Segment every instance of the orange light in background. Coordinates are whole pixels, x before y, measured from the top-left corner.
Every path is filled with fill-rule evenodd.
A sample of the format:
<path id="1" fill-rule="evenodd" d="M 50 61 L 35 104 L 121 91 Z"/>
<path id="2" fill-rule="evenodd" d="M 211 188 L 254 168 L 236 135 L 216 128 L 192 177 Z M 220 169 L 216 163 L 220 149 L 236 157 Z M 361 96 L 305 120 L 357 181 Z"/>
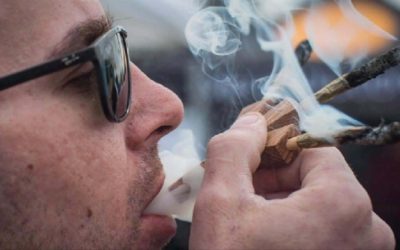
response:
<path id="1" fill-rule="evenodd" d="M 345 16 L 344 15 L 339 7 L 333 2 L 331 1 L 320 5 L 316 10 L 324 18 L 324 22 L 328 23 L 332 27 L 345 23 L 347 29 L 339 30 L 335 30 L 335 35 L 340 38 L 348 39 L 346 48 L 343 52 L 345 57 L 350 57 L 359 53 L 360 46 L 362 46 L 366 49 L 368 53 L 377 53 L 392 43 L 391 41 L 376 34 L 370 31 L 353 20 Z M 395 36 L 397 32 L 397 25 L 398 19 L 391 10 L 373 1 L 353 1 L 354 5 L 359 12 L 385 31 Z M 293 40 L 294 46 L 303 40 L 307 38 L 306 31 L 306 25 L 308 14 L 307 12 L 301 12 L 295 16 L 296 34 Z M 322 36 L 317 35 L 324 32 L 318 32 L 318 27 L 314 35 L 314 42 L 322 49 L 326 52 L 332 51 L 334 54 L 336 44 Z M 318 59 L 313 52 L 312 60 L 318 60 Z M 346 30 L 352 30 L 352 33 L 350 37 Z"/>

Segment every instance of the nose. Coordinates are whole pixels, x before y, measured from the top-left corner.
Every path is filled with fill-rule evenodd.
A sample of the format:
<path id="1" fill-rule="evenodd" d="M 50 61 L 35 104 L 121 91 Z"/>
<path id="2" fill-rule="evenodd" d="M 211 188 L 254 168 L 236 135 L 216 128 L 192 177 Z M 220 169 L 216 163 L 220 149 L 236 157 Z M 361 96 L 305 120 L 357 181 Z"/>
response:
<path id="1" fill-rule="evenodd" d="M 177 127 L 183 119 L 183 105 L 179 98 L 170 90 L 148 78 L 141 70 L 132 63 L 130 65 L 132 84 L 132 104 L 130 113 L 125 123 L 125 137 L 128 148 L 134 149 L 143 145 L 143 144 L 150 145 L 157 143 L 159 139 Z"/>

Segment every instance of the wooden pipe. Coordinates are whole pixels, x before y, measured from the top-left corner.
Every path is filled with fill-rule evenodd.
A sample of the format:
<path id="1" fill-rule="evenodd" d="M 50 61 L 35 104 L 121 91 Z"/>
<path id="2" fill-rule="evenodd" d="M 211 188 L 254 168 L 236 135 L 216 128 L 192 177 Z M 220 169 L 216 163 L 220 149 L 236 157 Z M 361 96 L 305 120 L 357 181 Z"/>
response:
<path id="1" fill-rule="evenodd" d="M 288 150 L 286 146 L 288 140 L 299 135 L 300 135 L 299 122 L 299 116 L 293 105 L 287 100 L 280 101 L 270 100 L 261 100 L 244 108 L 240 114 L 241 115 L 251 112 L 258 112 L 263 115 L 267 122 L 267 127 L 268 131 L 267 140 L 264 151 L 261 156 L 261 163 L 260 167 L 269 168 L 277 168 L 286 166 L 293 162 L 300 152 L 300 148 L 293 150 Z"/>

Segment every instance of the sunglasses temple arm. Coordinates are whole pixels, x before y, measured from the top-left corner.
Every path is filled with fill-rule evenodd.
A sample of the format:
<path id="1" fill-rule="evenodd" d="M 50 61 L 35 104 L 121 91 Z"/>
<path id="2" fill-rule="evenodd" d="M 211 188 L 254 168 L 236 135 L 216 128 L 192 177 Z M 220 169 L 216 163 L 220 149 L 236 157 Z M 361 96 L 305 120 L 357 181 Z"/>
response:
<path id="1" fill-rule="evenodd" d="M 32 67 L 12 74 L 4 77 L 0 78 L 0 91 L 33 79 L 41 77 L 47 74 L 53 73 L 76 65 L 82 63 L 95 59 L 95 52 L 93 48 L 89 48 L 82 51 L 75 53 L 71 54 L 67 56 L 50 61 Z"/>

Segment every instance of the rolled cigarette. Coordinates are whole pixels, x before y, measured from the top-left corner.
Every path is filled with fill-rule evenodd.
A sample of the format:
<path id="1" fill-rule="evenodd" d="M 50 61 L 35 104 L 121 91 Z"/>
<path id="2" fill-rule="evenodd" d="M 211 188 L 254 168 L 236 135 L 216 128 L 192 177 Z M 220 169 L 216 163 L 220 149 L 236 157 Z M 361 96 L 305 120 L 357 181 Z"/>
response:
<path id="1" fill-rule="evenodd" d="M 317 137 L 313 136 L 308 133 L 305 133 L 298 136 L 292 138 L 287 141 L 286 146 L 287 150 L 298 150 L 304 148 L 314 148 L 323 147 L 336 146 L 351 143 L 356 144 L 360 144 L 365 141 L 365 139 L 371 137 L 371 131 L 375 131 L 377 130 L 370 127 L 363 126 L 358 127 L 351 127 L 338 132 L 330 138 L 321 137 Z M 389 134 L 388 129 L 386 129 L 384 133 Z M 392 126 L 394 131 L 397 126 Z"/>
<path id="2" fill-rule="evenodd" d="M 335 97 L 349 89 L 351 89 L 351 87 L 346 79 L 347 74 L 342 76 L 341 76 L 330 83 L 315 93 L 315 96 L 317 100 L 321 103 L 325 103 L 329 101 Z"/>
<path id="3" fill-rule="evenodd" d="M 326 147 L 335 145 L 335 142 L 330 141 L 325 138 L 322 138 L 314 137 L 307 133 L 306 133 L 295 137 L 294 137 L 288 140 L 286 144 L 287 149 L 291 151 L 297 151 L 301 149 L 308 148 Z"/>
<path id="4" fill-rule="evenodd" d="M 387 70 L 391 68 L 400 64 L 400 47 L 396 47 L 379 56 L 374 58 L 365 64 L 358 68 L 348 73 L 341 76 L 330 83 L 324 87 L 315 94 L 316 98 L 319 102 L 323 103 L 327 102 L 332 99 L 336 96 L 348 90 L 356 87 L 363 84 L 376 77 L 382 74 Z"/>

